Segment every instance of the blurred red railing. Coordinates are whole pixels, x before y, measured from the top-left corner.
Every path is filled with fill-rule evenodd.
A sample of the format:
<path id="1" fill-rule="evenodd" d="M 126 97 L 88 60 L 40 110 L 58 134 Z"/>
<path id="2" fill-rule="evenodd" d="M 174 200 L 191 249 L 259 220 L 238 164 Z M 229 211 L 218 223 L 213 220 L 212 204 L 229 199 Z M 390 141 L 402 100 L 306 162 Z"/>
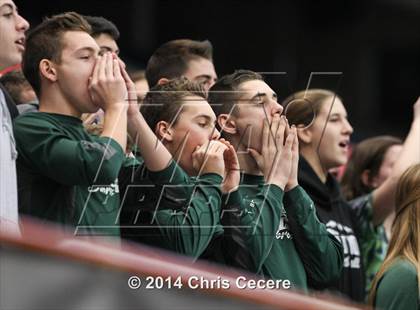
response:
<path id="1" fill-rule="evenodd" d="M 122 242 L 121 246 L 101 241 L 83 240 L 83 237 L 77 237 L 64 233 L 63 230 L 50 225 L 41 224 L 31 219 L 23 218 L 21 224 L 23 237 L 5 233 L 0 234 L 0 240 L 1 244 L 23 248 L 42 253 L 62 257 L 115 269 L 141 276 L 158 276 L 175 278 L 180 276 L 185 286 L 191 276 L 200 276 L 211 281 L 222 277 L 231 283 L 235 283 L 237 276 L 244 276 L 257 279 L 255 275 L 243 273 L 237 270 L 220 267 L 200 261 L 194 263 L 186 257 L 151 247 L 126 242 Z M 209 293 L 224 296 L 280 309 L 301 309 L 316 310 L 365 308 L 367 307 L 355 305 L 330 296 L 319 295 L 315 298 L 295 292 L 284 290 L 256 289 L 242 289 L 233 285 L 228 289 L 217 289 L 200 290 Z"/>

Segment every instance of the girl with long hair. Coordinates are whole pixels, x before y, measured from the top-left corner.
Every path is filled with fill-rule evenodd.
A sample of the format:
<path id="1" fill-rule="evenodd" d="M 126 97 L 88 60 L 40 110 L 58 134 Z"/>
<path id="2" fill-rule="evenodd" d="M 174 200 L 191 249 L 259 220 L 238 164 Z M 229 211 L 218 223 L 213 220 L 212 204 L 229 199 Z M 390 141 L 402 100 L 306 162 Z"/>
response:
<path id="1" fill-rule="evenodd" d="M 365 299 L 365 280 L 360 243 L 364 242 L 363 238 L 370 236 L 372 229 L 383 222 L 386 217 L 393 211 L 393 204 L 397 180 L 406 168 L 411 165 L 419 162 L 420 156 L 420 150 L 418 146 L 420 139 L 420 97 L 414 106 L 414 119 L 398 160 L 395 164 L 391 176 L 383 184 L 372 192 L 371 203 L 364 204 L 362 208 L 353 209 L 342 195 L 340 186 L 333 176 L 327 172 L 331 169 L 347 163 L 350 139 L 353 129 L 347 118 L 347 112 L 341 99 L 333 92 L 321 89 L 309 89 L 292 94 L 284 102 L 289 122 L 298 126 L 298 132 L 300 153 L 299 168 L 299 182 L 315 203 L 319 219 L 326 224 L 327 229 L 341 241 L 344 249 L 344 265 L 340 279 L 325 288 L 337 291 L 353 300 L 361 302 Z M 311 113 L 315 113 L 315 119 L 309 126 L 301 125 L 303 119 L 308 119 Z M 305 101 L 311 104 L 296 104 L 296 98 L 301 102 Z"/>
<path id="2" fill-rule="evenodd" d="M 379 187 L 391 176 L 393 167 L 398 158 L 401 151 L 403 142 L 401 139 L 391 136 L 379 136 L 366 139 L 354 146 L 341 181 L 342 191 L 345 199 L 349 201 L 352 208 L 362 208 L 367 204 L 372 204 L 372 192 Z M 384 221 L 383 225 L 378 225 L 371 230 L 371 235 L 363 238 L 364 242 L 360 244 L 366 278 L 366 293 L 369 292 L 372 281 L 376 274 L 386 255 L 391 232 L 391 228 L 394 217 L 394 211 Z"/>
<path id="3" fill-rule="evenodd" d="M 393 226 L 392 234 L 387 255 L 380 269 L 374 279 L 369 297 L 369 303 L 374 306 L 381 309 L 419 309 L 420 306 L 419 301 L 420 293 L 419 289 L 420 267 L 420 259 L 419 255 L 420 247 L 420 163 L 409 168 L 401 177 L 398 183 L 395 198 L 396 214 Z"/>

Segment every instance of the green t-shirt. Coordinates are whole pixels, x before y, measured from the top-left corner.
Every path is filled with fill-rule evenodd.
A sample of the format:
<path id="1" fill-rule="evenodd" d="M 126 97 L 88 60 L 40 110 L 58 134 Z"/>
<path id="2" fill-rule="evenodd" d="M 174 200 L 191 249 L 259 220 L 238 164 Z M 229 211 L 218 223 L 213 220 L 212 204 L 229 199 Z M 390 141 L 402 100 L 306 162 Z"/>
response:
<path id="1" fill-rule="evenodd" d="M 110 138 L 91 135 L 86 132 L 80 119 L 70 116 L 58 114 L 38 112 L 24 114 L 14 120 L 14 134 L 19 155 L 17 160 L 19 203 L 19 211 L 38 218 L 76 227 L 75 234 L 84 235 L 106 235 L 119 236 L 119 224 L 117 218 L 119 203 L 118 175 L 125 158 L 124 151 L 116 141 Z"/>
<path id="2" fill-rule="evenodd" d="M 325 225 L 318 220 L 313 202 L 302 188 L 298 186 L 285 193 L 278 186 L 264 184 L 264 177 L 245 174 L 241 183 L 240 192 L 244 198 L 242 206 L 244 210 L 242 220 L 250 249 L 250 251 L 254 258 L 255 267 L 254 271 L 273 279 L 289 280 L 293 287 L 306 291 L 309 283 L 318 288 L 326 286 L 339 277 L 343 263 L 343 250 L 339 241 L 327 232 Z"/>
<path id="3" fill-rule="evenodd" d="M 420 309 L 419 297 L 419 287 L 416 268 L 408 261 L 404 259 L 397 259 L 385 273 L 379 282 L 377 288 L 375 302 L 375 307 L 379 309 L 396 310 L 396 309 L 407 310 L 415 310 Z"/>

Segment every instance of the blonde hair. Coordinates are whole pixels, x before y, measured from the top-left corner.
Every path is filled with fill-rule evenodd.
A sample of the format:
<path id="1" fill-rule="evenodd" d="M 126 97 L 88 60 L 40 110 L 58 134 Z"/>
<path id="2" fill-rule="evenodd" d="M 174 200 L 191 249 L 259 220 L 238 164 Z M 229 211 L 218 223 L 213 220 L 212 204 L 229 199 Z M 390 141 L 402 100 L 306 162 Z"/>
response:
<path id="1" fill-rule="evenodd" d="M 417 282 L 420 278 L 420 262 L 419 258 L 420 242 L 420 177 L 420 164 L 416 164 L 406 170 L 399 180 L 396 191 L 396 216 L 393 225 L 393 230 L 387 254 L 385 259 L 373 281 L 369 297 L 369 303 L 373 305 L 375 300 L 379 282 L 386 272 L 397 259 L 402 258 L 410 262 L 415 266 L 417 273 Z"/>

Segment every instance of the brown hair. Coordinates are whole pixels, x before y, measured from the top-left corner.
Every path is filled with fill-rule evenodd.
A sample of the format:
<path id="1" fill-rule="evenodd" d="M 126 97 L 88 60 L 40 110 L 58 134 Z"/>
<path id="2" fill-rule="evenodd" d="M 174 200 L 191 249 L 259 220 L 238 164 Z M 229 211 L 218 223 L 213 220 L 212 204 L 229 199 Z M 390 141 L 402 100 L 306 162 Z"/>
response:
<path id="1" fill-rule="evenodd" d="M 420 164 L 417 164 L 407 169 L 400 178 L 397 185 L 395 201 L 396 209 L 396 214 L 393 226 L 393 230 L 386 258 L 380 268 L 373 281 L 369 297 L 369 303 L 374 305 L 379 282 L 387 271 L 397 259 L 401 258 L 406 260 L 413 264 L 417 273 L 417 282 L 420 278 L 420 263 L 419 259 L 420 241 L 420 175 Z"/>
<path id="2" fill-rule="evenodd" d="M 180 108 L 184 102 L 185 97 L 190 96 L 197 96 L 206 99 L 206 94 L 204 89 L 200 84 L 189 81 L 186 77 L 175 79 L 164 84 L 155 86 L 147 93 L 140 110 L 149 126 L 154 132 L 159 121 L 164 121 L 175 124 L 177 120 L 177 115 Z"/>
<path id="3" fill-rule="evenodd" d="M 61 54 L 64 44 L 62 41 L 63 34 L 68 31 L 83 31 L 90 34 L 91 28 L 88 22 L 80 15 L 74 12 L 68 12 L 61 14 L 52 16 L 51 18 L 47 18 L 40 24 L 29 32 L 26 41 L 26 48 L 23 56 L 23 60 L 22 64 L 23 72 L 26 78 L 32 86 L 38 97 L 40 97 L 41 85 L 39 65 L 42 59 L 47 59 L 59 63 L 61 60 Z"/>
<path id="4" fill-rule="evenodd" d="M 208 100 L 217 117 L 221 114 L 228 114 L 233 112 L 233 106 L 237 103 L 238 97 L 238 91 L 241 84 L 245 82 L 255 80 L 259 80 L 263 81 L 263 77 L 258 73 L 248 70 L 237 70 L 233 73 L 222 77 L 210 88 L 208 95 Z"/>
<path id="5" fill-rule="evenodd" d="M 361 142 L 354 148 L 347 164 L 345 172 L 341 181 L 342 189 L 345 199 L 350 200 L 359 197 L 372 191 L 374 189 L 363 183 L 361 176 L 365 170 L 369 170 L 369 179 L 370 179 L 378 175 L 379 171 L 384 159 L 384 157 L 389 148 L 395 145 L 402 145 L 402 140 L 398 138 L 390 136 L 379 136 L 377 137 L 370 138 Z"/>
<path id="6" fill-rule="evenodd" d="M 319 113 L 322 107 L 326 100 L 332 98 L 340 98 L 333 92 L 329 90 L 323 89 L 309 89 L 307 90 L 302 90 L 292 94 L 284 100 L 282 104 L 287 110 L 287 117 L 290 124 L 294 124 L 298 126 L 306 123 L 307 120 L 312 118 L 314 112 L 316 118 Z M 288 106 L 291 102 L 298 99 L 301 100 L 305 100 L 311 104 L 305 105 L 294 105 Z"/>
<path id="7" fill-rule="evenodd" d="M 158 48 L 153 54 L 149 60 L 146 69 L 146 79 L 151 87 L 157 84 L 160 78 L 172 79 L 181 77 L 186 72 L 188 68 L 189 61 L 199 58 L 204 58 L 212 61 L 213 53 L 212 45 L 209 40 L 201 41 L 197 41 L 186 39 L 180 39 L 178 40 L 173 40 L 165 43 Z"/>
<path id="8" fill-rule="evenodd" d="M 28 102 L 24 102 L 22 96 L 22 92 L 28 89 L 31 89 L 31 86 L 21 71 L 11 71 L 0 77 L 0 81 L 7 90 L 12 98 L 16 105 L 22 104 Z"/>

